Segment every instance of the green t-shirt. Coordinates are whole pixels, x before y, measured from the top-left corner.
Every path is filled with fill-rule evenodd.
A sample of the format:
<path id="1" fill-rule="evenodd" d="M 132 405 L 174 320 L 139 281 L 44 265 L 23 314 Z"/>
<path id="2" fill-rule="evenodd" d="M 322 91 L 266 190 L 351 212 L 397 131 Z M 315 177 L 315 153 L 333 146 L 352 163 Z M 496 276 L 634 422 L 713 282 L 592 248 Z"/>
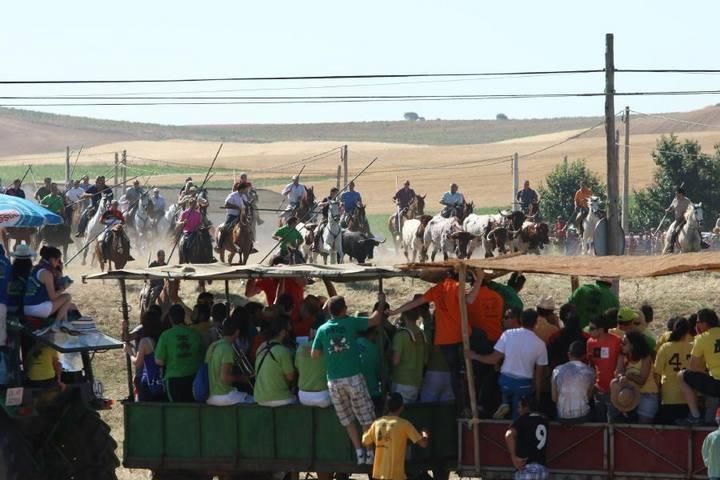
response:
<path id="1" fill-rule="evenodd" d="M 381 395 L 380 380 L 380 352 L 377 343 L 372 342 L 363 336 L 357 339 L 357 344 L 360 354 L 360 361 L 361 373 L 365 379 L 370 397 L 376 397 Z"/>
<path id="2" fill-rule="evenodd" d="M 62 197 L 50 194 L 46 196 L 41 200 L 40 204 L 52 212 L 57 214 L 62 215 L 65 207 L 64 201 Z"/>
<path id="3" fill-rule="evenodd" d="M 288 245 L 295 247 L 299 246 L 302 242 L 303 238 L 299 231 L 292 227 L 286 225 L 280 228 L 276 231 L 274 235 L 280 239 L 280 247 L 281 253 L 286 254 Z"/>
<path id="4" fill-rule="evenodd" d="M 196 374 L 204 359 L 204 351 L 200 334 L 194 330 L 185 325 L 175 325 L 160 335 L 155 351 L 155 358 L 163 362 L 165 379 L 191 376 Z"/>
<path id="5" fill-rule="evenodd" d="M 619 302 L 617 296 L 613 293 L 609 287 L 604 284 L 586 284 L 581 286 L 572 293 L 568 303 L 574 304 L 581 322 L 581 328 L 585 328 L 589 323 L 591 319 L 602 314 L 607 310 L 613 308 L 619 308 Z"/>
<path id="6" fill-rule="evenodd" d="M 286 375 L 294 372 L 294 367 L 291 352 L 285 347 L 277 343 L 273 343 L 270 349 L 264 347 L 257 352 L 257 356 L 255 362 L 256 380 L 254 390 L 254 397 L 256 402 L 266 402 L 290 399 L 291 395 Z"/>
<path id="7" fill-rule="evenodd" d="M 351 377 L 361 373 L 360 358 L 357 341 L 357 332 L 368 330 L 368 318 L 363 317 L 359 318 L 346 316 L 339 318 L 331 318 L 318 329 L 312 346 L 312 350 L 320 350 L 325 357 L 328 380 L 332 380 Z"/>
<path id="8" fill-rule="evenodd" d="M 303 391 L 310 392 L 316 392 L 328 390 L 327 381 L 327 375 L 325 363 L 325 358 L 322 354 L 319 359 L 311 359 L 311 345 L 307 343 L 297 349 L 295 360 L 295 366 L 298 372 L 298 388 Z"/>
<path id="9" fill-rule="evenodd" d="M 493 281 L 488 282 L 488 287 L 499 294 L 503 298 L 504 304 L 504 310 L 507 310 L 511 308 L 517 308 L 522 312 L 524 309 L 524 305 L 521 299 L 515 290 L 510 286 Z"/>
<path id="10" fill-rule="evenodd" d="M 418 326 L 413 325 L 399 330 L 394 336 L 392 348 L 393 354 L 400 353 L 400 363 L 397 365 L 393 365 L 392 378 L 393 383 L 410 386 L 420 387 L 422 383 L 425 360 L 425 339 L 423 333 Z"/>
<path id="11" fill-rule="evenodd" d="M 208 365 L 208 373 L 209 379 L 210 395 L 225 395 L 231 392 L 233 389 L 232 385 L 225 384 L 222 380 L 222 365 L 227 364 L 234 365 L 235 360 L 232 345 L 224 339 L 220 339 L 209 346 L 205 360 Z"/>

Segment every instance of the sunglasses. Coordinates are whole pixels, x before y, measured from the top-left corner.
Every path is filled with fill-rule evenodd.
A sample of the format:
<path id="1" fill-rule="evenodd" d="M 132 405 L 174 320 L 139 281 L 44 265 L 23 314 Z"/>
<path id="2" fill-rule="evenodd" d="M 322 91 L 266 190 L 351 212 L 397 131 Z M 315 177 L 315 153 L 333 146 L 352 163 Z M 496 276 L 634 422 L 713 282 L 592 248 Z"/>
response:
<path id="1" fill-rule="evenodd" d="M 589 325 L 588 330 L 590 331 L 594 331 L 599 329 L 599 327 L 593 325 Z"/>

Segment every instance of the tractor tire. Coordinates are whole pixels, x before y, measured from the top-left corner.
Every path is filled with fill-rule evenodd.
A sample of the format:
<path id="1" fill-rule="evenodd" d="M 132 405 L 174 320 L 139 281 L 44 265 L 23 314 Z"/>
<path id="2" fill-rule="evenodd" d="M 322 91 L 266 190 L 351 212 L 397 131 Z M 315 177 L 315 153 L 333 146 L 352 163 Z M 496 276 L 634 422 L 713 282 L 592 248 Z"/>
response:
<path id="1" fill-rule="evenodd" d="M 57 451 L 49 452 L 56 461 L 48 465 L 51 480 L 117 480 L 116 469 L 120 464 L 115 452 L 117 444 L 110 434 L 110 427 L 102 420 L 97 412 L 89 408 L 80 402 L 75 402 L 70 405 L 55 434 L 52 443 Z"/>
<path id="2" fill-rule="evenodd" d="M 31 445 L 13 421 L 4 412 L 0 412 L 0 478 L 8 480 L 41 479 L 47 478 L 37 468 L 35 464 Z"/>

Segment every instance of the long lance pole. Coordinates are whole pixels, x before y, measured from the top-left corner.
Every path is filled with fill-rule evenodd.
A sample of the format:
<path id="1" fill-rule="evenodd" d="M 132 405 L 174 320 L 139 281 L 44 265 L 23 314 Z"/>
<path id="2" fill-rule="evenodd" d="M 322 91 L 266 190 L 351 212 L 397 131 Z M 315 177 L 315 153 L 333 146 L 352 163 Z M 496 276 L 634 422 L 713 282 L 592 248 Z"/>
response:
<path id="1" fill-rule="evenodd" d="M 82 151 L 83 151 L 84 145 L 81 145 L 81 146 L 78 152 L 74 163 L 72 168 L 70 172 L 69 180 L 72 180 L 73 175 L 79 159 Z"/>

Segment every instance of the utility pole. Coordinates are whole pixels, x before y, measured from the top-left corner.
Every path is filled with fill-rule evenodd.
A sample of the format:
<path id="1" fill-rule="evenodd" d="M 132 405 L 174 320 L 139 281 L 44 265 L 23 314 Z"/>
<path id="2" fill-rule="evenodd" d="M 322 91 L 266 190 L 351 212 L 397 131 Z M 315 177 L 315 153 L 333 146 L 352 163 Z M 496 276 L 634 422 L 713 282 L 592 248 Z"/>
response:
<path id="1" fill-rule="evenodd" d="M 342 171 L 342 166 L 340 165 L 337 166 L 336 183 L 336 187 L 339 191 L 341 184 L 340 186 Z"/>
<path id="2" fill-rule="evenodd" d="M 607 220 L 608 224 L 607 233 L 607 249 L 608 255 L 616 255 L 620 254 L 621 233 L 618 203 L 619 193 L 619 175 L 618 152 L 616 144 L 615 115 L 614 96 L 615 92 L 614 79 L 615 68 L 614 63 L 614 34 L 606 34 L 605 73 L 605 120 L 607 167 L 607 187 L 608 191 Z"/>
<path id="3" fill-rule="evenodd" d="M 122 185 L 121 192 L 124 192 L 127 187 L 126 185 L 127 179 L 127 159 L 126 150 L 123 150 L 122 153 L 121 161 L 122 167 Z"/>
<path id="4" fill-rule="evenodd" d="M 625 233 L 629 232 L 629 171 L 630 149 L 630 107 L 626 105 L 624 117 L 625 126 L 624 149 L 624 166 L 623 185 L 622 208 L 622 226 Z"/>
<path id="5" fill-rule="evenodd" d="M 70 179 L 70 147 L 66 146 L 65 168 L 65 185 L 67 188 L 67 185 Z"/>
<path id="6" fill-rule="evenodd" d="M 341 157 L 343 168 L 343 185 L 347 185 L 348 183 L 348 146 L 344 145 L 341 150 Z"/>
<path id="7" fill-rule="evenodd" d="M 511 199 L 512 211 L 519 211 L 520 207 L 516 196 L 519 189 L 519 157 L 518 153 L 514 153 L 512 157 L 513 188 L 512 195 Z"/>
<path id="8" fill-rule="evenodd" d="M 114 157 L 114 185 L 115 185 L 113 193 L 114 198 L 119 198 L 118 194 L 119 174 L 119 156 L 117 152 L 115 152 Z"/>

